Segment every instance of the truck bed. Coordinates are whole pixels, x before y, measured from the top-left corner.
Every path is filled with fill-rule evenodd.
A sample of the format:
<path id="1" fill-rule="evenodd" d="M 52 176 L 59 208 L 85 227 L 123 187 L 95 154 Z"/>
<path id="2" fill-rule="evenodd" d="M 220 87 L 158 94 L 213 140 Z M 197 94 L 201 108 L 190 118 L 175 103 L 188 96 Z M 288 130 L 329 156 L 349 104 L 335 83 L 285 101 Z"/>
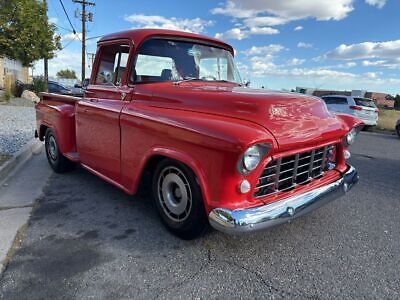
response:
<path id="1" fill-rule="evenodd" d="M 78 97 L 62 95 L 50 93 L 41 93 L 40 96 L 41 100 L 35 107 L 36 109 L 37 135 L 41 141 L 43 141 L 48 127 L 54 130 L 58 139 L 60 150 L 63 154 L 71 158 L 75 156 L 76 150 L 75 112 L 75 104 L 82 99 Z"/>

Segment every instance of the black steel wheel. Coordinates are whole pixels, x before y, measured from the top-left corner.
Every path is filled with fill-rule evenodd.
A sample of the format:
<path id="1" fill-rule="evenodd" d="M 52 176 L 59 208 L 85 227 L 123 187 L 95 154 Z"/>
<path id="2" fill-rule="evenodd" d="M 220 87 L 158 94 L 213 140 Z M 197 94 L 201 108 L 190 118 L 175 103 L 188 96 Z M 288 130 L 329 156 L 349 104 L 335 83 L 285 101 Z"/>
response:
<path id="1" fill-rule="evenodd" d="M 70 170 L 74 167 L 74 163 L 69 160 L 63 156 L 59 149 L 57 138 L 53 130 L 47 128 L 45 136 L 45 145 L 46 155 L 49 163 L 52 169 L 57 173 L 62 173 Z"/>

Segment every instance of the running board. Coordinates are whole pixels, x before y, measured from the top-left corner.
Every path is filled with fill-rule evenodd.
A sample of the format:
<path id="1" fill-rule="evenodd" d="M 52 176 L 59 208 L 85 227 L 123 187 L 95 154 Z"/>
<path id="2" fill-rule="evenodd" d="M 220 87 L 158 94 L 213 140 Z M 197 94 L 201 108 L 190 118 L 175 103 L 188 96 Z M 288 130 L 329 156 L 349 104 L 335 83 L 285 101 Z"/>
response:
<path id="1" fill-rule="evenodd" d="M 74 162 L 78 162 L 80 161 L 80 157 L 78 152 L 68 152 L 70 153 L 65 153 L 64 156 L 70 160 Z"/>

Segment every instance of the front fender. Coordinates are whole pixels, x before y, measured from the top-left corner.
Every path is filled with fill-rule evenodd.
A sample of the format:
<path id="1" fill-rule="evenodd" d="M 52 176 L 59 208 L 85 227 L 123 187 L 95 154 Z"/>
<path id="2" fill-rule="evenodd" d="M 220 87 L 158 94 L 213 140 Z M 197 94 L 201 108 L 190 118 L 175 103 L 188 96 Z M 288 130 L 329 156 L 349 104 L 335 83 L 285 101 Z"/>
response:
<path id="1" fill-rule="evenodd" d="M 237 172 L 236 166 L 239 158 L 248 147 L 255 143 L 269 142 L 276 147 L 276 141 L 268 131 L 256 124 L 246 121 L 201 113 L 146 107 L 146 111 L 137 108 L 123 111 L 121 117 L 121 145 L 122 177 L 123 185 L 134 194 L 147 162 L 155 155 L 160 155 L 181 161 L 191 168 L 198 178 L 204 197 L 206 209 L 208 210 L 221 205 L 234 208 L 259 204 L 249 195 L 240 194 L 238 190 L 239 183 L 244 177 Z"/>
<path id="2" fill-rule="evenodd" d="M 351 115 L 339 113 L 336 113 L 337 118 L 338 118 L 343 122 L 345 130 L 348 131 L 355 127 L 362 126 L 364 125 L 364 122 L 360 119 Z"/>

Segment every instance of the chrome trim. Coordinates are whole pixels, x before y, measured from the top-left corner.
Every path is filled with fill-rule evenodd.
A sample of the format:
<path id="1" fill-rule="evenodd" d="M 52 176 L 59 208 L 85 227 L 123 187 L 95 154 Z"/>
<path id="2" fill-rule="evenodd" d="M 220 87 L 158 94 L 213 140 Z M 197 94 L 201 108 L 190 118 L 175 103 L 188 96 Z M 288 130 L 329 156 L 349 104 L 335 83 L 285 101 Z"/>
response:
<path id="1" fill-rule="evenodd" d="M 289 189 L 294 188 L 298 185 L 303 183 L 305 179 L 300 177 L 307 177 L 306 182 L 309 179 L 313 179 L 318 178 L 325 173 L 324 171 L 325 159 L 326 159 L 328 151 L 336 146 L 332 143 L 331 145 L 315 148 L 309 151 L 300 152 L 271 161 L 264 169 L 258 180 L 258 182 L 254 189 L 254 197 L 259 198 L 274 194 L 281 191 L 285 191 Z M 275 186 L 271 183 L 275 181 Z"/>
<path id="2" fill-rule="evenodd" d="M 305 193 L 265 205 L 253 208 L 232 210 L 221 208 L 216 208 L 211 211 L 209 215 L 209 221 L 213 228 L 228 234 L 243 233 L 257 231 L 288 222 L 292 220 L 316 209 L 346 194 L 358 181 L 358 175 L 356 169 L 348 165 L 348 169 L 342 177 L 334 182 Z"/>

